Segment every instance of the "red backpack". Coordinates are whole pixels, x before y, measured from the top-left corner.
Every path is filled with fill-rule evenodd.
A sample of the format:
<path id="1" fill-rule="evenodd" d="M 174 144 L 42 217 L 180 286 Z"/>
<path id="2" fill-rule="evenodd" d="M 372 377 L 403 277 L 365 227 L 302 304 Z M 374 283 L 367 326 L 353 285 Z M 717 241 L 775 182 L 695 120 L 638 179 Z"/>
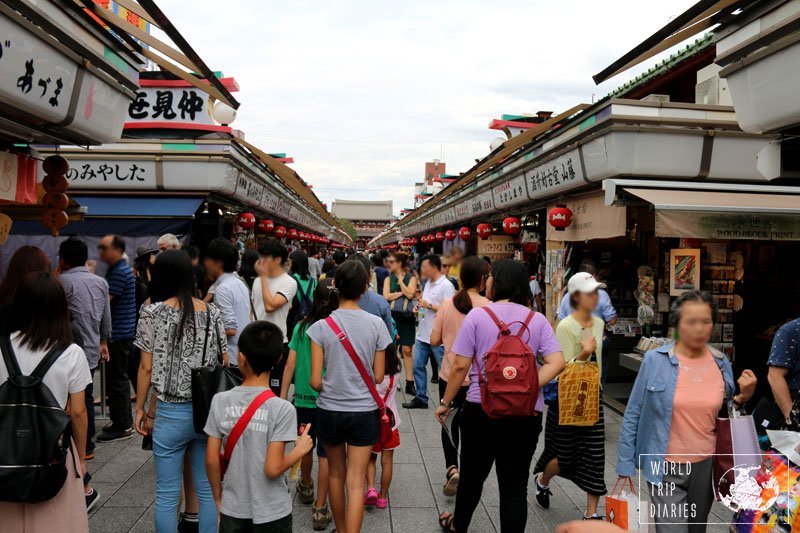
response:
<path id="1" fill-rule="evenodd" d="M 483 411 L 491 418 L 530 416 L 536 415 L 535 408 L 540 389 L 536 356 L 521 335 L 524 329 L 530 335 L 528 327 L 534 316 L 534 311 L 530 313 L 516 334 L 512 334 L 507 324 L 500 320 L 489 307 L 482 307 L 499 328 L 498 339 L 483 356 L 484 368 L 479 377 Z"/>

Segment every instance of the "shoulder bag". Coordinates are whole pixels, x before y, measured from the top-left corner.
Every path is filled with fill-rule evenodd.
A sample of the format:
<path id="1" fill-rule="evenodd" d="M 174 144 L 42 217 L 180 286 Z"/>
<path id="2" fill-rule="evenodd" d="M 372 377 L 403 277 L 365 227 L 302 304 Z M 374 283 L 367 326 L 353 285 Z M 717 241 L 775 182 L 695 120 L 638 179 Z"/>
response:
<path id="1" fill-rule="evenodd" d="M 237 367 L 224 366 L 221 354 L 217 348 L 216 364 L 212 366 L 206 357 L 210 335 L 211 312 L 207 304 L 206 311 L 207 317 L 204 337 L 203 354 L 202 360 L 203 366 L 191 369 L 191 378 L 193 421 L 194 428 L 197 433 L 203 433 L 210 409 L 211 403 L 214 395 L 231 389 L 241 384 L 243 380 L 241 373 Z"/>
<path id="2" fill-rule="evenodd" d="M 407 319 L 415 317 L 415 309 L 418 304 L 417 298 L 408 298 L 404 295 L 390 302 L 390 306 L 392 314 L 395 318 Z M 399 277 L 398 279 L 398 285 L 399 283 Z"/>
<path id="3" fill-rule="evenodd" d="M 336 323 L 333 318 L 329 316 L 325 320 L 328 325 L 340 341 L 353 362 L 374 399 L 380 412 L 380 437 L 379 441 L 381 445 L 387 445 L 391 440 L 395 420 L 394 415 L 386 406 L 385 401 L 379 394 L 375 385 L 374 380 L 370 376 L 346 335 Z"/>

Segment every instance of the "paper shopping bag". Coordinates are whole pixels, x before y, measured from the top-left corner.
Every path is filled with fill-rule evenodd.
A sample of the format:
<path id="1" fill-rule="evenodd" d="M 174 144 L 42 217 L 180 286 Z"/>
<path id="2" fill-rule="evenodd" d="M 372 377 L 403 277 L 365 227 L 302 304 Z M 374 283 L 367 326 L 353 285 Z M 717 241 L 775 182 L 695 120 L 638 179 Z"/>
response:
<path id="1" fill-rule="evenodd" d="M 600 383 L 600 372 L 596 363 L 587 361 L 571 361 L 558 379 L 558 397 L 559 425 L 586 426 L 593 426 L 599 419 Z"/>
<path id="2" fill-rule="evenodd" d="M 731 497 L 731 489 L 737 481 L 737 476 L 748 477 L 752 471 L 758 469 L 762 461 L 762 452 L 759 445 L 755 424 L 752 416 L 740 416 L 735 411 L 732 418 L 717 418 L 716 443 L 713 467 L 713 486 L 716 499 L 722 501 Z"/>
<path id="3" fill-rule="evenodd" d="M 615 485 L 613 490 L 605 497 L 606 521 L 612 523 L 626 531 L 639 531 L 639 500 L 632 481 L 630 478 L 620 478 Z"/>

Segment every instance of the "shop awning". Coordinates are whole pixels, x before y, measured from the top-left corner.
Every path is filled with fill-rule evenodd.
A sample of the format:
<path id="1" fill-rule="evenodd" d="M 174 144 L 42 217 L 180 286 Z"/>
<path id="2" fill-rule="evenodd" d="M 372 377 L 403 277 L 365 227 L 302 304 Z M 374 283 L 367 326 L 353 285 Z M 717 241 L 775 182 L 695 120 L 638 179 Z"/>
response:
<path id="1" fill-rule="evenodd" d="M 773 193 L 718 191 L 710 190 L 650 189 L 631 187 L 623 187 L 624 192 L 652 204 L 655 210 L 655 231 L 657 236 L 714 239 L 800 240 L 800 190 L 795 194 L 777 194 Z"/>
<path id="2" fill-rule="evenodd" d="M 87 208 L 86 217 L 91 218 L 192 218 L 205 198 L 189 197 L 171 197 L 167 198 L 153 197 L 108 197 L 74 196 L 78 204 Z"/>

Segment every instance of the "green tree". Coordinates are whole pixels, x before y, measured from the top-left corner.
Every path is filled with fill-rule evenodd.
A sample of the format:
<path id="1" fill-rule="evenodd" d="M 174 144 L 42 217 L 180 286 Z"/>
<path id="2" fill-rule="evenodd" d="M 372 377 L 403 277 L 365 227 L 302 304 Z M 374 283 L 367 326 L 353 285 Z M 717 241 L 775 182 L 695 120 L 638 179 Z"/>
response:
<path id="1" fill-rule="evenodd" d="M 353 224 L 350 220 L 344 219 L 337 219 L 339 226 L 355 241 L 357 240 L 358 236 L 357 232 Z"/>

